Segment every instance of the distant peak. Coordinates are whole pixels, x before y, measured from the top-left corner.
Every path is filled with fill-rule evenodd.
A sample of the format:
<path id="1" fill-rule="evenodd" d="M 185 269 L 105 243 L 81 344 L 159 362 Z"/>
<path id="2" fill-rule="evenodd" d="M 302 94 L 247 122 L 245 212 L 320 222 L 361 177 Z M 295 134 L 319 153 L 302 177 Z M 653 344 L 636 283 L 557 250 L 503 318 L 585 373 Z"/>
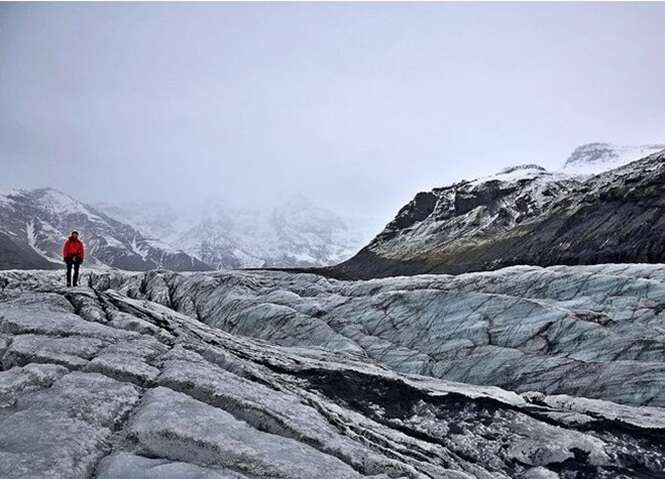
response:
<path id="1" fill-rule="evenodd" d="M 618 145 L 602 142 L 595 142 L 582 145 L 575 149 L 564 164 L 564 170 L 570 171 L 576 173 L 591 174 L 595 174 L 615 168 L 640 159 L 665 149 L 665 144 L 652 144 L 632 146 Z"/>
<path id="2" fill-rule="evenodd" d="M 70 195 L 52 187 L 45 187 L 31 190 L 27 192 L 28 196 L 44 208 L 53 213 L 59 214 L 82 213 L 87 215 L 91 215 L 89 208 L 83 203 Z"/>
<path id="3" fill-rule="evenodd" d="M 31 194 L 42 196 L 48 195 L 49 196 L 61 197 L 65 197 L 73 199 L 71 196 L 55 188 L 51 187 L 41 187 L 43 188 L 38 188 L 31 190 Z"/>

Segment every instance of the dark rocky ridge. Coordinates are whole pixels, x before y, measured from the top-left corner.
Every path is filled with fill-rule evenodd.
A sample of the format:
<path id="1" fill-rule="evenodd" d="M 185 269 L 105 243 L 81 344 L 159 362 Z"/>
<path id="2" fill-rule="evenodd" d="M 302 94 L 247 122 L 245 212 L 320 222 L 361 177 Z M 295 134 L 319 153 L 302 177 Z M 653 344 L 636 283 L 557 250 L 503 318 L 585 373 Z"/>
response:
<path id="1" fill-rule="evenodd" d="M 0 231 L 0 269 L 13 269 L 17 268 L 28 269 L 55 269 L 57 266 L 40 255 L 27 245 L 12 238 L 13 237 Z"/>
<path id="2" fill-rule="evenodd" d="M 426 273 L 461 273 L 497 269 L 508 266 L 526 264 L 542 266 L 611 263 L 665 263 L 665 152 L 661 152 L 620 168 L 587 178 L 533 171 L 524 177 L 505 181 L 500 176 L 481 182 L 464 182 L 418 194 L 374 240 L 354 257 L 334 267 L 314 271 L 339 279 L 357 279 Z"/>

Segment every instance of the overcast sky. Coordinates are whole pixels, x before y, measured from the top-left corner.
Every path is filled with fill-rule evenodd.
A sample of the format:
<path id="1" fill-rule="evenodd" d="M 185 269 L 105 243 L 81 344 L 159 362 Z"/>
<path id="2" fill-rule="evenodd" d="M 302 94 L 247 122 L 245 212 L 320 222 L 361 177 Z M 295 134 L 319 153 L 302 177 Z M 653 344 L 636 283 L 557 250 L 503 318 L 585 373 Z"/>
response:
<path id="1" fill-rule="evenodd" d="M 54 186 L 86 201 L 186 201 L 214 195 L 245 204 L 265 203 L 288 192 L 298 192 L 334 210 L 389 218 L 418 191 L 496 171 L 508 165 L 529 162 L 556 169 L 577 145 L 594 141 L 637 144 L 665 141 L 665 4 L 432 4 L 260 4 L 77 4 L 5 4 L 0 4 L 0 184 L 1 188 Z"/>

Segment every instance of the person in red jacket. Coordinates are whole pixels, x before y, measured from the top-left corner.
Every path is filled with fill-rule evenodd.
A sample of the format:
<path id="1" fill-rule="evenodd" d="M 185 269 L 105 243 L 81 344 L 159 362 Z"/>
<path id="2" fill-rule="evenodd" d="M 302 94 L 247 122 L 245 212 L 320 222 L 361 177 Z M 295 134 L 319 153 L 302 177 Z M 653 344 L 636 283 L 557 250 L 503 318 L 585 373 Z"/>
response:
<path id="1" fill-rule="evenodd" d="M 74 271 L 73 282 L 74 287 L 78 286 L 79 270 L 79 265 L 83 262 L 85 253 L 84 250 L 84 246 L 82 242 L 78 237 L 79 236 L 77 231 L 72 231 L 69 237 L 65 242 L 63 248 L 63 258 L 67 266 L 67 271 L 66 275 L 67 283 L 67 287 L 72 286 L 72 267 Z"/>

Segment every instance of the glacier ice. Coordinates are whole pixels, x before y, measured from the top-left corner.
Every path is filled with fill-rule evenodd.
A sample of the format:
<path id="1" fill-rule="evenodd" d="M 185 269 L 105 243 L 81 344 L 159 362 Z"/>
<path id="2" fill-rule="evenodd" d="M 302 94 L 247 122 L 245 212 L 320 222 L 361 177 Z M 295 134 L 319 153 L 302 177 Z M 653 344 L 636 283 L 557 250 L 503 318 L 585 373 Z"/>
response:
<path id="1" fill-rule="evenodd" d="M 64 289 L 58 273 L 13 271 L 0 273 L 0 477 L 213 479 L 302 478 L 471 478 L 658 477 L 665 468 L 665 411 L 660 407 L 662 319 L 663 266 L 624 265 L 620 266 L 536 268 L 524 267 L 455 277 L 425 276 L 344 283 L 316 276 L 269 272 L 202 273 L 195 274 L 106 272 L 88 276 L 88 287 Z M 508 351 L 517 356 L 509 389 L 450 381 L 456 374 L 444 368 L 445 361 L 463 361 L 468 346 L 484 375 L 464 374 L 490 384 L 500 382 Z M 610 386 L 623 378 L 603 378 L 632 371 L 624 396 Z M 631 334 L 651 335 L 649 342 L 627 349 Z M 579 371 L 560 358 L 578 356 Z M 414 305 L 421 305 L 423 318 L 414 313 Z M 580 381 L 583 371 L 594 381 Z"/>

